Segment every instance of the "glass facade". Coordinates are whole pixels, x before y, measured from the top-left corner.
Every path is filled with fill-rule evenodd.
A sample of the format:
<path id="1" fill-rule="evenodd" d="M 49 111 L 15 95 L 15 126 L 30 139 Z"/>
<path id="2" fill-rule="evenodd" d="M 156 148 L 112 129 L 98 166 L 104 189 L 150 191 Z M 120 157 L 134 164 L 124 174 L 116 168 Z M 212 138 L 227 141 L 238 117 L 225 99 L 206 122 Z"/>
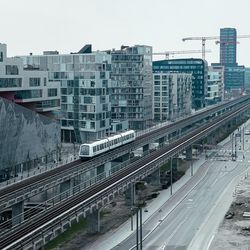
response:
<path id="1" fill-rule="evenodd" d="M 235 28 L 224 28 L 220 29 L 220 64 L 224 66 L 226 65 L 229 66 L 233 66 L 237 64 L 236 61 L 237 41 L 237 33 Z"/>
<path id="2" fill-rule="evenodd" d="M 22 85 L 22 78 L 0 78 L 0 88 L 10 88 L 21 87 Z"/>
<path id="3" fill-rule="evenodd" d="M 191 73 L 192 75 L 192 107 L 195 109 L 199 109 L 205 107 L 205 98 L 207 94 L 207 82 L 208 66 L 206 61 L 201 59 L 194 59 L 190 58 L 192 59 L 178 59 L 166 60 L 154 61 L 153 64 L 153 73 L 159 73 L 157 72 L 165 73 L 172 72 L 172 73 L 176 72 L 181 73 Z"/>

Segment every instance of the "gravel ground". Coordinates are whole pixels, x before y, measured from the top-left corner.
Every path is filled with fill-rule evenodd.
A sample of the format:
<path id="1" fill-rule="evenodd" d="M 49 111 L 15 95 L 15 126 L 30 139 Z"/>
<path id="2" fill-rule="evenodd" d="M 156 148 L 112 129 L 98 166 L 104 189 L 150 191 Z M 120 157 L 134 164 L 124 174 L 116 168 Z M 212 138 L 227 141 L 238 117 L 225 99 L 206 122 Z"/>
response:
<path id="1" fill-rule="evenodd" d="M 101 217 L 101 229 L 100 233 L 96 234 L 88 234 L 85 229 L 83 231 L 79 233 L 68 242 L 56 248 L 62 250 L 79 249 L 83 250 L 84 249 L 89 249 L 87 245 L 97 240 L 99 236 L 110 230 L 113 230 L 128 219 L 130 214 L 130 208 L 125 202 L 124 196 L 118 196 L 113 204 L 115 204 L 115 206 L 109 205 L 103 209 L 102 208 Z"/>
<path id="2" fill-rule="evenodd" d="M 245 176 L 248 177 L 240 182 L 235 189 L 234 196 L 235 196 L 234 201 L 231 205 L 215 236 L 210 248 L 210 250 L 228 250 L 239 249 L 250 250 L 250 217 L 243 217 L 243 212 L 250 212 L 250 177 Z"/>
<path id="3" fill-rule="evenodd" d="M 90 250 L 90 244 L 98 240 L 98 237 L 104 234 L 109 231 L 115 230 L 123 223 L 128 220 L 131 214 L 130 205 L 126 204 L 125 195 L 120 195 L 114 200 L 113 204 L 110 204 L 101 210 L 101 229 L 100 233 L 94 234 L 89 234 L 84 230 L 80 232 L 68 242 L 66 242 L 56 248 L 56 250 L 69 250 L 73 249 L 78 250 L 78 249 L 85 250 Z M 191 163 L 182 160 L 178 167 L 178 171 L 185 171 Z M 161 187 L 153 186 L 149 184 L 147 187 L 147 193 L 148 195 L 157 191 Z M 146 203 L 153 202 L 153 199 L 147 201 Z M 180 177 L 181 175 L 179 174 L 176 176 Z"/>

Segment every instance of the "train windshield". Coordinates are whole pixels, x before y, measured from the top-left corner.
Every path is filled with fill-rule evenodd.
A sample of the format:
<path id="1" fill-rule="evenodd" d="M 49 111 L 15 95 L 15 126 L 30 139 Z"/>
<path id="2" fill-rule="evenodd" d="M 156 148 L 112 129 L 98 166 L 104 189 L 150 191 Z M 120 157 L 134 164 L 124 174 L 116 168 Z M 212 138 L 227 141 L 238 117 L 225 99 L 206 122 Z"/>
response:
<path id="1" fill-rule="evenodd" d="M 80 155 L 89 155 L 89 146 L 87 145 L 83 145 L 81 146 Z"/>

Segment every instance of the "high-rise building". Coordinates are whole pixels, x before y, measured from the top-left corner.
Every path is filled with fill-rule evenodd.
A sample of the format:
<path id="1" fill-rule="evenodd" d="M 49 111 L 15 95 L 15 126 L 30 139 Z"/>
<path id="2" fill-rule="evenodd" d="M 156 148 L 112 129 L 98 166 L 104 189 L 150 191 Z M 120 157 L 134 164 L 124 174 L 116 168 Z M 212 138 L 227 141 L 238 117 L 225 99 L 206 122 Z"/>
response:
<path id="1" fill-rule="evenodd" d="M 53 112 L 60 110 L 60 82 L 55 80 L 49 80 L 48 73 L 47 69 L 41 70 L 35 67 L 25 67 L 21 58 L 16 57 L 12 58 L 7 58 L 7 48 L 6 44 L 0 44 L 0 96 L 11 101 L 42 114 L 55 118 Z"/>
<path id="2" fill-rule="evenodd" d="M 159 73 L 157 72 L 166 73 L 170 72 L 187 73 L 191 73 L 192 75 L 192 108 L 197 109 L 199 109 L 205 107 L 205 98 L 207 94 L 207 88 L 208 66 L 206 61 L 201 59 L 189 58 L 185 59 L 176 59 L 166 60 L 154 61 L 153 64 L 153 73 Z"/>
<path id="3" fill-rule="evenodd" d="M 224 66 L 233 66 L 237 65 L 237 33 L 235 28 L 224 28 L 220 29 L 220 64 Z"/>
<path id="4" fill-rule="evenodd" d="M 109 98 L 110 77 L 111 65 L 111 55 L 109 55 L 105 52 L 92 52 L 91 45 L 85 45 L 78 53 L 64 54 L 60 54 L 56 51 L 46 52 L 42 55 L 32 55 L 23 57 L 25 64 L 34 66 L 40 69 L 48 69 L 49 73 L 49 80 L 55 81 L 60 81 L 61 87 L 61 127 L 62 141 L 69 142 L 87 142 L 104 137 L 105 137 L 110 128 L 110 116 L 111 106 Z"/>
<path id="5" fill-rule="evenodd" d="M 244 88 L 244 70 L 245 70 L 243 65 L 238 65 L 237 60 L 237 32 L 235 28 L 223 28 L 221 29 L 220 30 L 220 65 L 224 66 L 224 78 L 225 90 L 228 92 L 235 91 L 241 93 Z"/>
<path id="6" fill-rule="evenodd" d="M 115 50 L 109 51 L 112 57 L 112 69 L 111 73 L 112 83 L 110 91 L 111 102 L 112 110 L 111 108 L 112 119 L 116 121 L 128 120 L 129 129 L 142 130 L 150 126 L 153 117 L 152 110 L 152 46 L 136 45 L 131 47 L 127 46 L 122 46 L 120 50 Z"/>
<path id="7" fill-rule="evenodd" d="M 153 74 L 154 81 L 153 102 L 153 112 L 155 121 L 160 121 L 173 120 L 180 117 L 191 114 L 192 100 L 192 74 L 180 73 L 164 73 L 158 72 Z"/>

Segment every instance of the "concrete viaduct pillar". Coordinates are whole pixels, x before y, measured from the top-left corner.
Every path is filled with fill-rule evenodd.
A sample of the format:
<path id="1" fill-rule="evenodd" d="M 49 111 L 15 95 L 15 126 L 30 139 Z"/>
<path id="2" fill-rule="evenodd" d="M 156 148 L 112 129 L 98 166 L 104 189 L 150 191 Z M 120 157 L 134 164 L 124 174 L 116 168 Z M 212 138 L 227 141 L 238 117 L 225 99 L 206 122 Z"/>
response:
<path id="1" fill-rule="evenodd" d="M 147 144 L 143 146 L 143 155 L 146 155 L 148 153 L 149 149 L 149 144 Z"/>
<path id="2" fill-rule="evenodd" d="M 17 203 L 12 206 L 12 226 L 14 226 L 20 224 L 24 219 L 24 202 L 22 201 L 18 203 Z"/>
<path id="3" fill-rule="evenodd" d="M 98 232 L 100 232 L 100 210 L 98 209 L 99 210 L 91 211 L 93 212 L 86 217 L 87 225 L 87 232 L 90 234 L 94 234 Z"/>
<path id="4" fill-rule="evenodd" d="M 131 182 L 125 192 L 126 203 L 129 205 L 133 206 L 135 202 L 135 183 Z"/>
<path id="5" fill-rule="evenodd" d="M 151 174 L 151 184 L 155 186 L 157 186 L 161 184 L 160 181 L 160 168 L 156 170 Z"/>
<path id="6" fill-rule="evenodd" d="M 188 160 L 192 160 L 192 146 L 191 146 L 187 148 L 186 149 L 186 159 Z"/>

